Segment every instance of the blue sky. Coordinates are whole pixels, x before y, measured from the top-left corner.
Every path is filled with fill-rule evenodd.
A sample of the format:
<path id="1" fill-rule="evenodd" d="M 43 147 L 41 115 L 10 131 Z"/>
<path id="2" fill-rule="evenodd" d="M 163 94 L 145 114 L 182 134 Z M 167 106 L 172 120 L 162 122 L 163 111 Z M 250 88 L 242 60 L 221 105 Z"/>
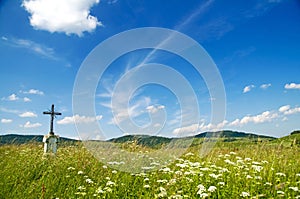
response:
<path id="1" fill-rule="evenodd" d="M 46 134 L 49 130 L 49 117 L 41 113 L 55 104 L 56 110 L 62 112 L 62 116 L 58 116 L 55 121 L 55 132 L 62 136 L 75 138 L 79 137 L 73 121 L 87 125 L 91 122 L 99 122 L 105 138 L 117 137 L 132 132 L 119 130 L 118 126 L 126 116 L 140 127 L 151 126 L 152 119 L 148 115 L 159 112 L 165 114 L 167 119 L 161 124 L 152 124 L 154 134 L 171 137 L 178 136 L 178 132 L 187 135 L 210 130 L 227 129 L 251 132 L 279 137 L 289 134 L 293 130 L 299 129 L 300 111 L 300 5 L 299 1 L 270 0 L 246 1 L 165 1 L 155 0 L 151 1 L 107 0 L 67 1 L 53 0 L 19 0 L 13 1 L 5 0 L 0 2 L 0 80 L 1 84 L 0 95 L 0 134 L 14 133 L 23 134 Z M 214 61 L 221 75 L 226 94 L 226 118 L 218 124 L 211 124 L 211 104 L 213 100 L 203 78 L 183 59 L 171 53 L 160 50 L 147 49 L 131 52 L 116 59 L 105 72 L 97 87 L 95 95 L 95 117 L 74 114 L 72 107 L 73 88 L 76 76 L 83 61 L 92 50 L 101 42 L 123 31 L 144 27 L 160 27 L 178 31 L 198 41 Z M 174 93 L 160 85 L 146 85 L 136 90 L 126 107 L 115 107 L 120 115 L 124 111 L 129 114 L 116 119 L 112 113 L 111 98 L 118 80 L 138 65 L 144 62 L 165 64 L 176 70 L 189 81 L 197 97 L 198 107 L 191 107 L 200 110 L 200 117 L 198 123 L 180 124 L 181 115 L 180 106 Z M 171 77 L 166 76 L 167 80 L 174 81 Z M 194 118 L 191 113 L 188 117 Z"/>

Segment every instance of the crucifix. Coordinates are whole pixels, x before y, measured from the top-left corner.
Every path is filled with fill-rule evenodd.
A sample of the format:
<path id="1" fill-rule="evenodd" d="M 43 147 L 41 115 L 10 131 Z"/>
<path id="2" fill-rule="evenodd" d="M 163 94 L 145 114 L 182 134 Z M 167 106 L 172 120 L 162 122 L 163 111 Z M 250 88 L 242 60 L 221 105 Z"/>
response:
<path id="1" fill-rule="evenodd" d="M 53 125 L 54 117 L 57 115 L 61 115 L 61 113 L 57 112 L 54 111 L 54 104 L 52 104 L 51 111 L 44 111 L 43 114 L 47 114 L 51 115 L 50 129 L 50 133 L 54 133 L 53 130 Z"/>

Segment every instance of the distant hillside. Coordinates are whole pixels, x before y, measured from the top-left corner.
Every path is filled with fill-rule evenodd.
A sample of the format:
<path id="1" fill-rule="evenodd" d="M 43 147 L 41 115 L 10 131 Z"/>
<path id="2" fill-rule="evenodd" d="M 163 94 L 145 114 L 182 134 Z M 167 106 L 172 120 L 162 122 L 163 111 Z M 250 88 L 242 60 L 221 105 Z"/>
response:
<path id="1" fill-rule="evenodd" d="M 156 146 L 160 146 L 164 144 L 167 144 L 172 141 L 172 138 L 168 138 L 156 136 L 142 135 L 128 135 L 116 138 L 115 138 L 108 140 L 110 142 L 121 143 L 136 142 L 136 144 L 144 146 L 152 147 Z"/>
<path id="2" fill-rule="evenodd" d="M 156 136 L 144 135 L 127 135 L 121 137 L 115 138 L 108 140 L 109 142 L 122 143 L 130 143 L 134 142 L 139 145 L 151 147 L 158 147 L 169 143 L 174 139 L 185 139 L 183 138 L 169 138 Z M 229 130 L 224 130 L 226 131 L 210 132 L 206 132 L 198 134 L 193 137 L 197 139 L 202 139 L 206 137 L 215 138 L 213 137 L 223 138 L 223 141 L 228 142 L 234 141 L 242 139 L 262 139 L 271 140 L 276 139 L 276 138 L 269 136 L 260 135 L 248 133 L 231 131 Z M 197 140 L 195 140 L 194 144 L 199 144 L 202 142 L 197 142 Z"/>
<path id="3" fill-rule="evenodd" d="M 254 134 L 250 133 L 239 132 L 227 130 L 222 131 L 214 132 L 206 132 L 198 134 L 194 136 L 195 140 L 194 144 L 200 144 L 202 139 L 206 137 L 214 137 L 223 138 L 222 141 L 226 142 L 230 142 L 242 139 L 262 139 L 271 140 L 275 139 L 274 137 Z M 134 143 L 138 145 L 150 147 L 159 147 L 165 145 L 169 143 L 174 139 L 185 139 L 183 138 L 169 138 L 157 136 L 143 135 L 127 135 L 121 137 L 115 138 L 108 140 L 108 142 L 121 143 Z M 10 134 L 8 135 L 0 135 L 0 145 L 7 144 L 14 144 L 35 143 L 42 143 L 43 135 L 22 135 Z M 77 142 L 77 140 L 61 137 L 59 142 L 66 143 L 73 143 Z M 199 138 L 199 142 L 197 141 Z"/>
<path id="4" fill-rule="evenodd" d="M 214 137 L 231 138 L 244 138 L 255 139 L 259 138 L 264 139 L 275 139 L 275 138 L 270 136 L 260 135 L 249 133 L 240 132 L 227 130 L 223 130 L 225 131 L 209 132 L 207 132 L 201 133 L 195 136 L 195 138 Z"/>
<path id="5" fill-rule="evenodd" d="M 0 145 L 7 144 L 17 144 L 34 143 L 41 143 L 43 138 L 43 135 L 21 135 L 13 134 L 9 134 L 7 135 L 0 135 Z M 60 138 L 60 142 L 64 143 L 68 143 L 70 144 L 76 142 L 77 140 L 61 137 Z"/>

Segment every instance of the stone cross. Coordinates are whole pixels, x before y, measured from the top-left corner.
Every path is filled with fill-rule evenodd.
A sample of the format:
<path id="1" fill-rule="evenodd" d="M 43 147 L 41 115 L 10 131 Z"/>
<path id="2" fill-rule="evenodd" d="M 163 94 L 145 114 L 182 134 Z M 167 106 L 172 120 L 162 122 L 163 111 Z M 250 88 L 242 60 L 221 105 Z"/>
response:
<path id="1" fill-rule="evenodd" d="M 48 134 L 43 137 L 44 147 L 44 154 L 51 152 L 54 154 L 56 154 L 57 149 L 57 145 L 59 137 L 60 136 L 54 135 L 53 128 L 53 122 L 56 115 L 61 115 L 61 113 L 57 112 L 54 111 L 54 104 L 52 104 L 51 111 L 44 111 L 43 114 L 47 114 L 51 115 L 50 130 L 49 134 Z"/>

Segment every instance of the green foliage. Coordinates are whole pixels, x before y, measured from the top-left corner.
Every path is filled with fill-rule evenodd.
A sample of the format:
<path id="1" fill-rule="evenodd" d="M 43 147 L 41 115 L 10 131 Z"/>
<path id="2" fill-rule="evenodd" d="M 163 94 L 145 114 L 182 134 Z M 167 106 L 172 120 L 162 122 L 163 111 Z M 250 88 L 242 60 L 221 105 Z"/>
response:
<path id="1" fill-rule="evenodd" d="M 213 198 L 300 198 L 300 160 L 299 156 L 300 148 L 284 147 L 274 143 L 263 142 L 255 143 L 243 140 L 238 142 L 219 142 L 213 150 L 205 157 L 198 156 L 202 145 L 194 145 L 184 155 L 168 166 L 148 173 L 131 174 L 115 170 L 97 160 L 81 145 L 59 147 L 57 156 L 43 156 L 42 145 L 31 144 L 19 145 L 4 145 L 0 147 L 0 180 L 0 198 L 184 198 L 202 198 L 206 197 Z M 137 143 L 132 144 L 140 151 L 145 152 L 148 148 L 136 147 Z"/>

